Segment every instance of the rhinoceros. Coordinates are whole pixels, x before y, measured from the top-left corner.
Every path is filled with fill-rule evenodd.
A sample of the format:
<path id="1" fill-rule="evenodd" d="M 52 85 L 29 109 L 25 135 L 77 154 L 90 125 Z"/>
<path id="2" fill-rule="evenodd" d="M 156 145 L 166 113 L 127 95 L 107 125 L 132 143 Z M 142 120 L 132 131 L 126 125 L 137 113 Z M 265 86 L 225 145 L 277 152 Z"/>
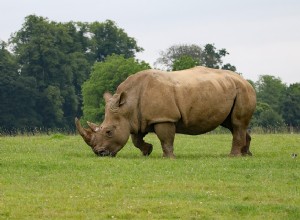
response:
<path id="1" fill-rule="evenodd" d="M 248 155 L 252 155 L 249 149 L 251 138 L 247 130 L 251 118 L 256 106 L 256 94 L 251 84 L 236 73 L 226 70 L 213 69 L 204 67 L 193 67 L 195 68 L 180 71 L 168 72 L 153 69 L 142 71 L 130 76 L 123 82 L 118 87 L 115 94 L 105 93 L 104 98 L 106 103 L 105 108 L 105 115 L 103 123 L 100 125 L 88 122 L 88 129 L 82 127 L 79 120 L 75 117 L 75 123 L 78 131 L 88 145 L 90 145 L 95 154 L 99 156 L 115 156 L 124 146 L 127 142 L 130 134 L 135 147 L 139 148 L 143 155 L 147 156 L 151 154 L 153 146 L 143 140 L 144 136 L 150 132 L 155 132 L 161 143 L 164 157 L 174 158 L 173 147 L 175 133 L 191 135 L 199 135 L 213 130 L 220 125 L 230 130 L 233 137 L 231 151 L 229 155 L 233 156 Z"/>

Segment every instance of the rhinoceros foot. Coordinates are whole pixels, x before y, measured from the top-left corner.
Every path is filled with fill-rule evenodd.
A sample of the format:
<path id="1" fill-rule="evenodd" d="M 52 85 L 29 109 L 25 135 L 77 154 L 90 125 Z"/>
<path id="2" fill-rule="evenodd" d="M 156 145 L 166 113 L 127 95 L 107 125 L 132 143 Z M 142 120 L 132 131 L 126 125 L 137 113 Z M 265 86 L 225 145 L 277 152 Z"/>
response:
<path id="1" fill-rule="evenodd" d="M 153 145 L 148 143 L 144 143 L 141 149 L 142 153 L 144 156 L 148 156 L 152 153 L 153 147 Z"/>

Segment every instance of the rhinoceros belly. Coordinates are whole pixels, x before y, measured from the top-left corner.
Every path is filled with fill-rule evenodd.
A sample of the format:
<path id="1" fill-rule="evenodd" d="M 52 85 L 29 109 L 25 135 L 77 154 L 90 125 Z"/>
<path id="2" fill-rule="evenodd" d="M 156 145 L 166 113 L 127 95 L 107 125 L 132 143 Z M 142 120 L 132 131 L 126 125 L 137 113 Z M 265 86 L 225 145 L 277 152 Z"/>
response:
<path id="1" fill-rule="evenodd" d="M 207 106 L 207 108 L 192 108 L 189 113 L 182 117 L 176 124 L 176 131 L 177 133 L 188 134 L 194 135 L 201 134 L 208 132 L 214 129 L 224 122 L 227 117 L 230 113 L 231 109 L 233 105 L 233 101 L 231 102 L 229 101 L 226 103 L 223 102 L 223 105 L 215 106 Z"/>
<path id="2" fill-rule="evenodd" d="M 218 83 L 214 83 L 206 84 L 208 83 L 200 85 L 197 89 L 190 88 L 185 90 L 181 90 L 177 92 L 178 101 L 178 105 L 181 116 L 180 120 L 176 123 L 177 133 L 190 134 L 194 135 L 199 134 L 205 133 L 214 129 L 224 122 L 224 121 L 230 113 L 233 106 L 236 95 L 236 89 L 234 84 L 230 83 L 219 86 Z"/>

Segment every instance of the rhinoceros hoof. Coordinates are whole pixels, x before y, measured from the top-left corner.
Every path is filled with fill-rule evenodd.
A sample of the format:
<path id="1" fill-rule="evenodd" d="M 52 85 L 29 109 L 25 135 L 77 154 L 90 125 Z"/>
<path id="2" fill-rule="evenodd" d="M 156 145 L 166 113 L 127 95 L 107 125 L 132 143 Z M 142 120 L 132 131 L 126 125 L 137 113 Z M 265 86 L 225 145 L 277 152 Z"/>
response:
<path id="1" fill-rule="evenodd" d="M 149 156 L 152 152 L 153 148 L 152 144 L 148 144 L 146 143 L 143 147 L 143 148 L 142 152 L 144 156 Z"/>

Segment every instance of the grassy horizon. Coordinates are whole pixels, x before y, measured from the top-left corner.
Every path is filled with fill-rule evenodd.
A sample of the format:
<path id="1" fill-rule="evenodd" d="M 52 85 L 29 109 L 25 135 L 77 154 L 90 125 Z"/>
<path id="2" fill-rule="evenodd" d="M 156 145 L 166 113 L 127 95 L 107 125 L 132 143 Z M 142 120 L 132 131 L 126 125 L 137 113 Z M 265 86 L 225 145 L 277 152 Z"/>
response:
<path id="1" fill-rule="evenodd" d="M 300 153 L 300 135 L 294 134 L 286 134 L 252 135 L 251 150 L 254 156 L 248 157 L 231 158 L 227 156 L 230 151 L 231 135 L 227 134 L 191 136 L 176 135 L 175 142 L 175 154 L 177 158 L 173 160 L 162 158 L 162 151 L 157 138 L 152 134 L 147 136 L 146 140 L 154 145 L 153 153 L 147 158 L 143 157 L 130 141 L 119 153 L 116 158 L 97 158 L 79 136 L 67 136 L 60 134 L 34 136 L 0 137 L 0 219 L 183 219 L 300 219 L 300 165 L 299 161 Z M 291 153 L 298 153 L 298 157 L 292 158 Z"/>

